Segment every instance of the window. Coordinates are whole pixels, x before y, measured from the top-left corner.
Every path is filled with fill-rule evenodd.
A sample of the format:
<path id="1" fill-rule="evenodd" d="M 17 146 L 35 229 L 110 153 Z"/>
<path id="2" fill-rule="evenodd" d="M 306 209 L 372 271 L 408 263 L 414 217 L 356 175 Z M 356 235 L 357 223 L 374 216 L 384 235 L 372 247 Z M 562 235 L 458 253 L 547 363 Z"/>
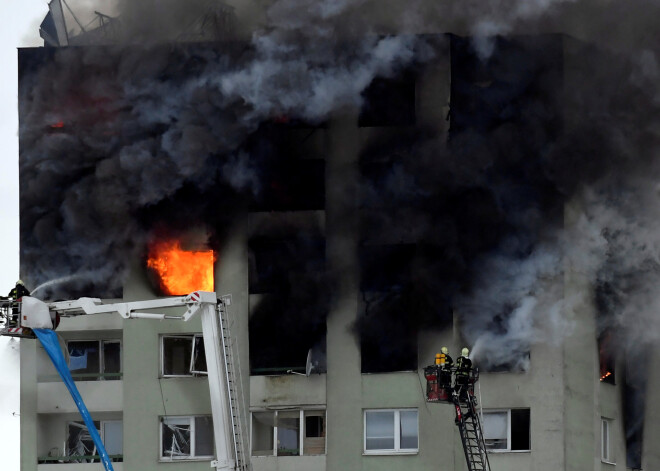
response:
<path id="1" fill-rule="evenodd" d="M 203 338 L 201 334 L 192 334 L 188 335 L 169 335 L 161 337 L 161 375 L 164 377 L 172 377 L 191 376 L 197 374 L 206 374 L 207 370 Z"/>
<path id="2" fill-rule="evenodd" d="M 416 89 L 415 77 L 412 72 L 407 71 L 394 78 L 388 78 L 376 77 L 362 93 L 363 102 L 357 124 L 361 127 L 390 126 L 403 126 L 415 124 L 415 107 Z"/>
<path id="3" fill-rule="evenodd" d="M 603 462 L 610 463 L 614 464 L 615 462 L 612 452 L 611 447 L 611 441 L 612 419 L 602 418 L 601 421 L 601 459 Z"/>
<path id="4" fill-rule="evenodd" d="M 530 409 L 510 409 L 508 410 L 483 412 L 483 432 L 486 446 L 489 451 L 530 451 Z"/>
<path id="5" fill-rule="evenodd" d="M 364 412 L 364 454 L 413 453 L 418 452 L 418 411 L 414 409 L 395 410 L 389 409 L 387 410 L 368 410 Z"/>
<path id="6" fill-rule="evenodd" d="M 69 356 L 69 367 L 74 378 L 79 378 L 85 380 L 112 379 L 119 379 L 121 376 L 121 345 L 120 340 L 71 340 L 67 342 L 67 348 Z"/>
<path id="7" fill-rule="evenodd" d="M 252 412 L 252 456 L 292 456 L 325 454 L 325 410 L 280 410 L 278 411 L 258 411 Z"/>
<path id="8" fill-rule="evenodd" d="M 599 358 L 600 381 L 606 383 L 615 384 L 615 358 L 613 354 L 614 346 L 612 331 L 611 329 L 606 329 L 597 339 Z"/>
<path id="9" fill-rule="evenodd" d="M 99 458 L 92 458 L 98 453 L 87 427 L 83 421 L 76 421 L 67 423 L 67 456 L 76 456 L 75 462 L 99 462 Z M 121 420 L 113 420 L 109 421 L 95 421 L 94 424 L 105 446 L 107 452 L 113 461 L 121 461 L 123 452 L 123 425 Z"/>
<path id="10" fill-rule="evenodd" d="M 191 417 L 161 417 L 161 459 L 168 460 L 207 459 L 213 458 L 214 448 L 212 416 L 195 416 Z"/>

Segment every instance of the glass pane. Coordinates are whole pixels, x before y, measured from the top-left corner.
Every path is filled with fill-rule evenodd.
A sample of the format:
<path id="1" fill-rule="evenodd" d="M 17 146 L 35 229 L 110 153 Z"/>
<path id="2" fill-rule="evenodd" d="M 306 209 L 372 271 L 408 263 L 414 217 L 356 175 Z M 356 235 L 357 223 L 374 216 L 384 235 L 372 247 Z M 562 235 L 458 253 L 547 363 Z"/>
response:
<path id="1" fill-rule="evenodd" d="M 103 343 L 104 367 L 104 373 L 119 373 L 121 370 L 121 360 L 120 355 L 121 353 L 120 342 L 116 341 L 107 341 Z M 114 379 L 111 377 L 107 379 Z"/>
<path id="2" fill-rule="evenodd" d="M 493 449 L 508 449 L 507 440 L 508 416 L 507 412 L 489 412 L 483 414 L 483 421 L 484 437 L 488 448 Z"/>
<path id="3" fill-rule="evenodd" d="M 300 454 L 299 446 L 300 440 L 300 416 L 298 411 L 292 411 L 288 412 L 278 412 L 277 417 L 277 456 L 296 456 Z"/>
<path id="4" fill-rule="evenodd" d="M 99 341 L 69 341 L 67 345 L 69 356 L 69 368 L 73 374 L 90 374 L 90 376 L 82 379 L 96 379 L 93 375 L 100 373 L 99 350 Z"/>
<path id="5" fill-rule="evenodd" d="M 167 418 L 162 420 L 162 456 L 169 458 L 189 457 L 191 452 L 190 445 L 190 418 Z"/>
<path id="6" fill-rule="evenodd" d="M 274 455 L 274 450 L 274 412 L 254 412 L 252 415 L 252 456 L 259 456 Z"/>
<path id="7" fill-rule="evenodd" d="M 213 427 L 212 418 L 209 416 L 195 417 L 195 456 L 214 456 Z"/>
<path id="8" fill-rule="evenodd" d="M 103 423 L 103 435 L 104 445 L 108 454 L 111 455 L 123 455 L 123 426 L 122 421 L 109 421 Z"/>
<path id="9" fill-rule="evenodd" d="M 418 413 L 415 409 L 410 411 L 400 411 L 400 449 L 418 449 Z"/>
<path id="10" fill-rule="evenodd" d="M 192 337 L 163 337 L 163 375 L 191 375 L 189 370 L 192 348 Z"/>
<path id="11" fill-rule="evenodd" d="M 394 411 L 366 411 L 366 450 L 373 450 L 394 449 Z"/>
<path id="12" fill-rule="evenodd" d="M 68 423 L 67 446 L 68 456 L 88 456 L 97 454 L 96 451 L 96 447 L 93 441 L 86 425 L 81 421 L 77 421 Z M 94 420 L 94 424 L 98 431 L 100 428 L 100 422 Z"/>
<path id="13" fill-rule="evenodd" d="M 194 341 L 192 366 L 191 371 L 198 373 L 207 373 L 207 368 L 206 357 L 204 345 L 203 337 L 199 336 L 195 336 Z"/>

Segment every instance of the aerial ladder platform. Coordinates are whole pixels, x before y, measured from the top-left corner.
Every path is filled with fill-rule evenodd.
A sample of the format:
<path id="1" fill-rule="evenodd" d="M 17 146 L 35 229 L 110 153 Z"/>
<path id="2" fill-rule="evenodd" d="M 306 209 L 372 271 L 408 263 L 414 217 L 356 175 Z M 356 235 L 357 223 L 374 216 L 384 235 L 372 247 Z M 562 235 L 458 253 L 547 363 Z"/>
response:
<path id="1" fill-rule="evenodd" d="M 0 298 L 0 335 L 32 339 L 39 338 L 68 388 L 85 421 L 92 436 L 100 442 L 100 437 L 95 438 L 91 418 L 76 388 L 54 333 L 62 317 L 111 313 L 118 314 L 125 319 L 179 320 L 184 322 L 200 316 L 204 341 L 211 404 L 216 458 L 211 461 L 211 467 L 219 471 L 252 471 L 247 448 L 247 417 L 245 398 L 241 388 L 242 382 L 236 338 L 230 331 L 231 322 L 228 316 L 228 307 L 231 303 L 231 296 L 217 297 L 215 292 L 196 291 L 187 295 L 131 302 L 103 303 L 99 298 L 80 298 L 76 300 L 45 302 L 30 296 L 23 296 L 19 299 Z M 153 311 L 176 307 L 185 308 L 184 312 L 177 314 L 164 314 Z M 101 461 L 107 471 L 113 470 L 112 465 L 106 454 Z M 103 444 L 99 443 L 102 457 L 105 452 Z"/>
<path id="2" fill-rule="evenodd" d="M 479 377 L 478 369 L 472 367 L 466 376 L 456 374 L 457 367 L 447 368 L 439 364 L 427 366 L 424 371 L 427 381 L 426 402 L 453 404 L 455 411 L 455 423 L 458 428 L 467 465 L 468 471 L 491 471 L 480 416 L 480 409 L 474 393 L 474 386 Z"/>

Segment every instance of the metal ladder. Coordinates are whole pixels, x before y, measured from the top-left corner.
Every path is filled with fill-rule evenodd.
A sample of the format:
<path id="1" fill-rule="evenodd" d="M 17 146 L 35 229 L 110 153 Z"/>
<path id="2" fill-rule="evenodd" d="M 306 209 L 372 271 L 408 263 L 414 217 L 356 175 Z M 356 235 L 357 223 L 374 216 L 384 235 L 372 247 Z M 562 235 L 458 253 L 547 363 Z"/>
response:
<path id="1" fill-rule="evenodd" d="M 480 420 L 474 397 L 470 393 L 462 400 L 455 394 L 453 399 L 456 410 L 456 423 L 458 427 L 469 471 L 490 471 L 490 466 Z"/>
<path id="2" fill-rule="evenodd" d="M 238 351 L 238 345 L 235 337 L 231 335 L 230 327 L 231 323 L 227 307 L 232 303 L 229 295 L 221 298 L 217 306 L 222 334 L 222 344 L 229 402 L 233 436 L 235 467 L 236 471 L 252 471 L 244 432 L 247 428 L 247 417 L 245 409 L 245 400 L 240 363 L 240 355 Z"/>

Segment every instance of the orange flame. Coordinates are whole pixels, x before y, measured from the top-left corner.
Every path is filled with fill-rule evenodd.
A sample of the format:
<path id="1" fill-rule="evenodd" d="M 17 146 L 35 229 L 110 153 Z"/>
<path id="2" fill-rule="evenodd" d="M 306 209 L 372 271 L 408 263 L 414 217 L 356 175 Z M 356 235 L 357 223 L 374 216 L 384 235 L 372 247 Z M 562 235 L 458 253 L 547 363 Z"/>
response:
<path id="1" fill-rule="evenodd" d="M 603 375 L 600 377 L 600 381 L 604 381 L 607 378 L 613 374 L 609 371 L 607 372 Z"/>
<path id="2" fill-rule="evenodd" d="M 169 295 L 183 295 L 197 290 L 208 291 L 214 291 L 214 279 L 213 275 L 214 255 L 213 250 L 201 251 L 186 251 L 181 249 L 180 242 L 176 240 L 155 241 L 149 245 L 147 266 L 153 270 L 158 277 L 163 293 Z"/>

